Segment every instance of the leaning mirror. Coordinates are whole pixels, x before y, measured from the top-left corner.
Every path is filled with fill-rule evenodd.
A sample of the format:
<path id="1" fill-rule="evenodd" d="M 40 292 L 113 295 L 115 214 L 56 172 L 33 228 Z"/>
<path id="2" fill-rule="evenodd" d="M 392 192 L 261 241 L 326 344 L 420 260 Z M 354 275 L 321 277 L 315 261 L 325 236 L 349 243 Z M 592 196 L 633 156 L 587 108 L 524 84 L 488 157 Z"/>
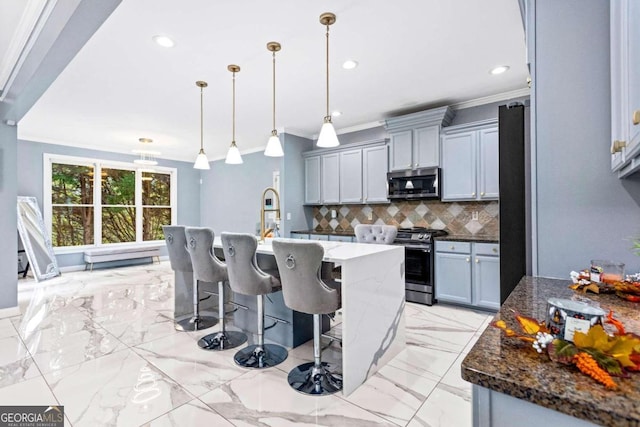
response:
<path id="1" fill-rule="evenodd" d="M 36 281 L 48 279 L 60 275 L 50 238 L 45 226 L 42 215 L 35 197 L 27 197 L 19 196 L 17 203 L 17 220 L 19 233 Z"/>

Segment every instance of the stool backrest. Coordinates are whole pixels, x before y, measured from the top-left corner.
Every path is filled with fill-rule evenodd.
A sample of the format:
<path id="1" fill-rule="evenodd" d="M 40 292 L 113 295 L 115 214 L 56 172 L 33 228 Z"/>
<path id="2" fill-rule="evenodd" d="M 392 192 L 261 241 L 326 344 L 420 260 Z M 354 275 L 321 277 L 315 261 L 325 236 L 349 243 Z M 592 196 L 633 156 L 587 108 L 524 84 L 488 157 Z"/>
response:
<path id="1" fill-rule="evenodd" d="M 300 240 L 292 241 L 284 241 L 276 239 L 272 243 L 273 250 L 279 270 L 285 304 L 291 309 L 308 314 L 327 314 L 336 311 L 340 305 L 340 299 L 337 291 L 327 286 L 319 277 L 319 271 L 324 254 L 324 250 L 320 243 Z"/>
<path id="2" fill-rule="evenodd" d="M 385 225 L 359 224 L 355 226 L 354 231 L 356 237 L 356 241 L 359 243 L 392 244 L 396 237 L 397 233 L 397 229 L 395 226 Z"/>
<path id="3" fill-rule="evenodd" d="M 279 282 L 272 276 L 264 272 L 258 267 L 256 258 L 257 240 L 255 236 L 247 233 L 233 233 L 223 232 L 221 235 L 223 250 L 229 278 L 230 287 L 235 292 L 246 295 L 262 295 L 272 292 L 273 285 L 279 285 Z"/>
<path id="4" fill-rule="evenodd" d="M 187 250 L 191 258 L 194 274 L 197 280 L 213 283 L 224 281 L 228 279 L 226 266 L 213 254 L 213 244 L 215 235 L 213 229 L 206 227 L 185 227 L 185 235 L 187 243 Z"/>
<path id="5" fill-rule="evenodd" d="M 185 226 L 163 226 L 163 231 L 170 261 L 171 268 L 175 271 L 188 272 L 192 272 L 193 270 L 191 259 L 186 247 Z"/>

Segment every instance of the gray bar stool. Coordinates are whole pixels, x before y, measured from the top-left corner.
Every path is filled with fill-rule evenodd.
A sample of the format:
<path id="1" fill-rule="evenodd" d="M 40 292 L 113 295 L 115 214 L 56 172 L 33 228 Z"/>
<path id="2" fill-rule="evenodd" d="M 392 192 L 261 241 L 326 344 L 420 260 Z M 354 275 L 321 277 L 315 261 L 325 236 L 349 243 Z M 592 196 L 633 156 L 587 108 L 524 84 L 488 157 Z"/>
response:
<path id="1" fill-rule="evenodd" d="M 186 248 L 185 226 L 163 226 L 163 231 L 167 247 L 172 270 L 182 272 L 187 272 L 193 274 L 193 268 L 190 256 Z M 181 320 L 177 322 L 176 329 L 183 331 L 191 331 L 202 330 L 216 325 L 218 321 L 215 317 L 209 316 L 201 316 L 199 313 L 199 305 L 200 301 L 199 292 L 199 282 L 194 276 L 193 285 L 193 314 L 191 318 Z"/>
<path id="2" fill-rule="evenodd" d="M 361 224 L 355 225 L 354 232 L 357 243 L 392 244 L 396 237 L 397 233 L 397 227 L 389 225 Z"/>
<path id="3" fill-rule="evenodd" d="M 257 344 L 248 346 L 238 351 L 234 357 L 236 364 L 248 368 L 267 368 L 275 366 L 283 362 L 288 356 L 287 349 L 279 345 L 264 343 L 264 295 L 281 290 L 280 281 L 276 277 L 261 270 L 257 264 L 256 256 L 257 240 L 253 235 L 242 233 L 226 233 L 222 232 L 221 239 L 231 288 L 234 292 L 246 295 L 253 295 L 257 297 L 257 318 L 258 324 L 257 333 L 258 337 Z"/>
<path id="4" fill-rule="evenodd" d="M 319 243 L 304 241 L 293 241 L 273 240 L 272 245 L 279 271 L 285 304 L 290 308 L 297 311 L 313 315 L 314 331 L 314 362 L 304 363 L 291 370 L 288 376 L 288 381 L 291 387 L 304 394 L 321 395 L 331 394 L 342 390 L 342 377 L 329 371 L 327 363 L 321 361 L 321 349 L 320 344 L 321 326 L 320 315 L 335 312 L 340 306 L 340 295 L 338 291 L 327 286 L 319 277 L 319 273 L 325 249 Z"/>
<path id="5" fill-rule="evenodd" d="M 236 347 L 247 341 L 247 337 L 244 333 L 233 331 L 226 331 L 225 327 L 224 298 L 224 281 L 228 280 L 227 267 L 213 254 L 214 233 L 212 229 L 204 227 L 188 227 L 184 229 L 187 242 L 187 250 L 190 256 L 196 278 L 205 282 L 214 283 L 218 283 L 220 331 L 205 336 L 198 340 L 198 345 L 202 348 L 208 350 L 224 350 Z"/>

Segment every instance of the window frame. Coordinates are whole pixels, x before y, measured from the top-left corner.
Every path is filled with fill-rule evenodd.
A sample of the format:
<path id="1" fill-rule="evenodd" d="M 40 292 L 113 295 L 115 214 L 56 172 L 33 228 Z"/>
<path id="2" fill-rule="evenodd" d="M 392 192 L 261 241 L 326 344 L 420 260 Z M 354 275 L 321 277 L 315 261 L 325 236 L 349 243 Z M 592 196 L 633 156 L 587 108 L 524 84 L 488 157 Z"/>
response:
<path id="1" fill-rule="evenodd" d="M 177 224 L 177 185 L 178 171 L 175 167 L 139 165 L 133 163 L 100 159 L 43 153 L 43 204 L 45 224 L 48 230 L 50 239 L 52 235 L 52 213 L 53 209 L 52 196 L 52 164 L 57 163 L 82 166 L 90 166 L 94 168 L 94 176 L 100 176 L 103 168 L 130 170 L 135 171 L 136 242 L 102 243 L 102 208 L 108 206 L 102 204 L 102 185 L 93 185 L 93 206 L 94 213 L 93 226 L 94 244 L 89 245 L 67 246 L 54 247 L 54 253 L 60 254 L 81 252 L 86 249 L 100 247 L 154 246 L 163 240 L 144 241 L 142 233 L 143 210 L 142 199 L 142 172 L 156 172 L 170 175 L 170 197 L 171 225 Z"/>

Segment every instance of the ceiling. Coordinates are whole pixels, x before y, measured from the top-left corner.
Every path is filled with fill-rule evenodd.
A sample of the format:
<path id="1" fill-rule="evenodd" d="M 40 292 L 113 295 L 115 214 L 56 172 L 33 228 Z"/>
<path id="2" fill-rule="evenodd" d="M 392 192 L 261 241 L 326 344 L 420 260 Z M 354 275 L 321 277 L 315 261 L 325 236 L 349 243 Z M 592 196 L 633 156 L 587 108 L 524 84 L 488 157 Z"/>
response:
<path id="1" fill-rule="evenodd" d="M 322 12 L 335 12 L 338 21 L 330 29 L 330 61 L 331 109 L 344 113 L 333 120 L 337 130 L 354 129 L 405 111 L 451 104 L 525 88 L 528 74 L 525 62 L 524 32 L 517 0 L 395 0 L 330 0 L 319 2 L 292 0 L 266 1 L 262 0 L 220 1 L 124 0 L 18 124 L 18 137 L 23 139 L 128 153 L 142 147 L 137 138 L 145 137 L 155 140 L 150 148 L 161 152 L 160 158 L 194 161 L 200 145 L 200 98 L 196 80 L 206 80 L 210 86 L 204 90 L 204 147 L 210 159 L 223 158 L 232 138 L 232 79 L 226 65 L 238 64 L 241 68 L 236 81 L 236 140 L 241 153 L 263 150 L 271 130 L 271 55 L 265 44 L 273 40 L 283 44 L 277 55 L 277 129 L 310 138 L 318 134 L 325 112 L 325 29 L 317 19 Z M 160 47 L 151 40 L 153 35 L 168 35 L 177 43 L 171 48 Z M 510 70 L 498 76 L 490 75 L 489 70 L 498 65 L 510 65 Z M 341 64 L 347 59 L 355 59 L 360 65 L 355 70 L 344 70 Z"/>

